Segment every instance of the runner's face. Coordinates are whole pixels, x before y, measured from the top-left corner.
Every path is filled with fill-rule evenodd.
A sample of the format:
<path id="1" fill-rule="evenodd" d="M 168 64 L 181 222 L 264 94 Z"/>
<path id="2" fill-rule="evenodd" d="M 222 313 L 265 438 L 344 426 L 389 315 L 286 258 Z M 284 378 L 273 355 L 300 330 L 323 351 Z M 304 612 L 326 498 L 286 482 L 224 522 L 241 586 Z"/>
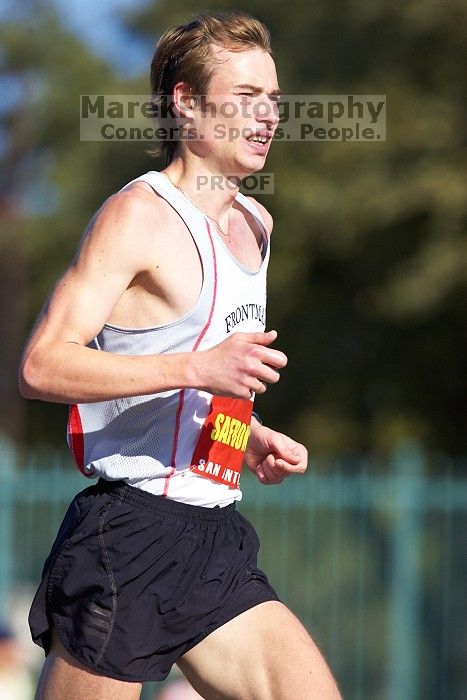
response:
<path id="1" fill-rule="evenodd" d="M 214 165 L 217 171 L 243 176 L 263 168 L 273 135 L 278 123 L 278 108 L 279 90 L 274 61 L 269 54 L 258 48 L 241 52 L 234 52 L 214 46 L 215 68 L 209 85 L 204 114 L 196 113 L 195 124 L 197 132 L 203 136 L 198 145 L 198 151 Z M 252 135 L 260 133 L 265 143 L 252 140 Z"/>

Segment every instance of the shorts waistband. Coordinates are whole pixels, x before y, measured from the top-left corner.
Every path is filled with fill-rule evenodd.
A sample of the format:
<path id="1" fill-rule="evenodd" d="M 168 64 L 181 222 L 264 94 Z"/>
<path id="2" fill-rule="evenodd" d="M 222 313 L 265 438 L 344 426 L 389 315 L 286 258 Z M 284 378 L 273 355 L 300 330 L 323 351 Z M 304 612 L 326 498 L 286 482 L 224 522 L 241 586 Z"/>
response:
<path id="1" fill-rule="evenodd" d="M 236 501 L 224 507 L 215 506 L 211 508 L 189 504 L 171 499 L 160 495 L 156 495 L 144 490 L 126 484 L 123 480 L 111 481 L 99 478 L 95 488 L 100 492 L 109 493 L 117 499 L 168 517 L 173 517 L 181 519 L 202 522 L 221 522 L 231 517 L 236 509 Z"/>

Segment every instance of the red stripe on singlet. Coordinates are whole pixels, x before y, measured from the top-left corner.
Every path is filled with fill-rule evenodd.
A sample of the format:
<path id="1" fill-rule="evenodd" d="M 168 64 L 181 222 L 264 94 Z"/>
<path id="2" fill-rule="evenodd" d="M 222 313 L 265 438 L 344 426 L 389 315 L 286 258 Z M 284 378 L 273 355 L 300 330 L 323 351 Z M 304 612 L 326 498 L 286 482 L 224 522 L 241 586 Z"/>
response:
<path id="1" fill-rule="evenodd" d="M 183 388 L 180 392 L 175 422 L 175 427 L 173 444 L 171 458 L 171 472 L 167 475 L 165 479 L 163 496 L 167 496 L 168 492 L 170 478 L 172 477 L 176 470 L 176 461 L 179 437 L 182 413 L 184 403 L 185 391 Z M 217 265 L 215 249 L 209 223 L 206 221 L 207 230 L 211 246 L 213 258 L 214 275 L 213 296 L 209 315 L 205 325 L 192 348 L 192 352 L 197 350 L 212 321 L 215 306 L 217 290 Z"/>
<path id="2" fill-rule="evenodd" d="M 84 439 L 82 423 L 80 414 L 77 404 L 70 405 L 68 426 L 69 436 L 69 445 L 76 464 L 79 470 L 83 475 L 88 476 L 84 469 Z"/>

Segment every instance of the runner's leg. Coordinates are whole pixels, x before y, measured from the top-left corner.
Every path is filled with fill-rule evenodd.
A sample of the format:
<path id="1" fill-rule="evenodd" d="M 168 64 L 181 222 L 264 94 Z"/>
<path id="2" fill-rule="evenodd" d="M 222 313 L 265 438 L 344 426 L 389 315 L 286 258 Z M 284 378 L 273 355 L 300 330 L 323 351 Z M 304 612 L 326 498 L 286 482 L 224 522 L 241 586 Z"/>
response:
<path id="1" fill-rule="evenodd" d="M 53 639 L 51 649 L 46 659 L 43 667 L 35 697 L 35 700 L 139 700 L 141 692 L 142 684 L 138 683 L 120 681 L 100 675 L 82 665 L 67 652 L 53 631 Z"/>
<path id="2" fill-rule="evenodd" d="M 258 605 L 241 614 L 213 632 L 178 661 L 179 667 L 198 692 L 207 700 L 265 700 L 340 700 L 341 696 L 327 664 L 318 648 L 300 622 L 283 604 L 276 601 L 270 601 Z"/>

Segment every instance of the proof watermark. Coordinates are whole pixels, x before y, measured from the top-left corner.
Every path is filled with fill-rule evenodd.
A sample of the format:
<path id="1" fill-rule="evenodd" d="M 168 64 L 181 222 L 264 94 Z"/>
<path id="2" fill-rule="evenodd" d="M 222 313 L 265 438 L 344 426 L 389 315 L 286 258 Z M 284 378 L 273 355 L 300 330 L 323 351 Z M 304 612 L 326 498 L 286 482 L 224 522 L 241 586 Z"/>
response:
<path id="1" fill-rule="evenodd" d="M 239 190 L 244 194 L 252 196 L 257 195 L 274 193 L 274 173 L 258 172 L 242 178 L 236 175 L 198 175 L 196 178 L 196 191 L 200 193 L 206 192 L 223 191 L 228 191 L 235 192 Z"/>
<path id="2" fill-rule="evenodd" d="M 169 96 L 163 96 L 153 100 L 143 95 L 80 95 L 80 138 L 84 141 L 139 141 L 150 142 L 204 140 L 224 140 L 231 142 L 242 139 L 259 141 L 266 134 L 266 144 L 271 140 L 278 141 L 330 141 L 335 142 L 360 141 L 386 141 L 386 95 L 356 95 L 283 95 L 279 100 L 250 98 L 245 96 L 228 99 L 223 96 L 194 96 L 190 105 L 189 116 L 181 117 Z"/>

